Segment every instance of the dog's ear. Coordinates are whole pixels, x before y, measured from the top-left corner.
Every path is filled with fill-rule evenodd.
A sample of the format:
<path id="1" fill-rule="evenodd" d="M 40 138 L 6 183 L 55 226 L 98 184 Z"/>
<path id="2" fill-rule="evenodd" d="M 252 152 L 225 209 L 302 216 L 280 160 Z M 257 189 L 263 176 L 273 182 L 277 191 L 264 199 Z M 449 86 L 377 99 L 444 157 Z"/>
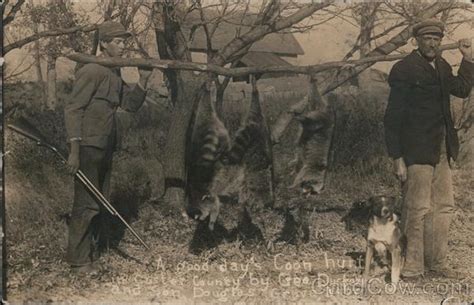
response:
<path id="1" fill-rule="evenodd" d="M 401 217 L 403 206 L 403 197 L 401 196 L 397 196 L 399 197 L 394 197 L 394 210 L 395 214 L 396 214 L 400 217 Z"/>
<path id="2" fill-rule="evenodd" d="M 396 206 L 397 202 L 397 198 L 394 196 L 388 196 L 387 199 L 390 203 L 390 205 Z"/>
<path id="3" fill-rule="evenodd" d="M 352 208 L 355 209 L 359 209 L 357 210 L 367 208 L 368 204 L 368 200 L 359 200 L 352 203 Z"/>
<path id="4" fill-rule="evenodd" d="M 372 210 L 372 209 L 375 205 L 375 201 L 376 201 L 375 197 L 371 197 L 367 200 L 366 201 L 366 205 L 368 209 Z"/>
<path id="5" fill-rule="evenodd" d="M 376 206 L 376 201 L 375 197 L 371 197 L 367 200 L 366 201 L 366 206 L 367 216 L 370 217 L 376 214 L 374 210 Z"/>

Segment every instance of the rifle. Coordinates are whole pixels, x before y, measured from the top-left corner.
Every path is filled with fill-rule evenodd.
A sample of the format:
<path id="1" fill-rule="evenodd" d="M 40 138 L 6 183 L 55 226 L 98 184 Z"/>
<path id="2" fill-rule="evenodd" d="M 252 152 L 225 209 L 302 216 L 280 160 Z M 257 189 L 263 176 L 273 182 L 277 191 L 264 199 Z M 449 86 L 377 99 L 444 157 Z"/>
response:
<path id="1" fill-rule="evenodd" d="M 54 152 L 61 160 L 65 164 L 67 163 L 67 159 L 59 152 L 57 148 L 47 142 L 41 132 L 35 128 L 35 127 L 22 116 L 13 123 L 6 125 L 12 130 L 36 142 L 37 146 L 42 146 L 47 148 Z M 91 193 L 96 200 L 106 208 L 108 212 L 114 216 L 118 217 L 121 221 L 148 251 L 150 249 L 148 246 L 130 225 L 125 220 L 94 185 L 81 170 L 78 170 L 75 175 L 83 186 Z"/>

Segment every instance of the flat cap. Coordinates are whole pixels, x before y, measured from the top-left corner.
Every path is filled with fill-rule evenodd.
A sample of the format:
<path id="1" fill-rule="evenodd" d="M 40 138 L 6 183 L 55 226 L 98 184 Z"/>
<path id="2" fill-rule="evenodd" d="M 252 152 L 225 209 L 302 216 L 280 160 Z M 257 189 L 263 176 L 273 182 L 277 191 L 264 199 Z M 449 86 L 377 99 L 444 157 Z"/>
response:
<path id="1" fill-rule="evenodd" d="M 435 19 L 430 19 L 426 20 L 416 24 L 413 28 L 413 36 L 418 36 L 426 34 L 433 34 L 442 37 L 444 36 L 444 31 L 445 27 L 443 23 L 443 22 L 440 21 Z"/>
<path id="2" fill-rule="evenodd" d="M 131 36 L 131 33 L 125 30 L 124 26 L 120 23 L 112 21 L 107 21 L 98 26 L 99 34 L 99 39 L 101 40 L 106 39 L 110 39 L 116 37 L 127 37 Z"/>

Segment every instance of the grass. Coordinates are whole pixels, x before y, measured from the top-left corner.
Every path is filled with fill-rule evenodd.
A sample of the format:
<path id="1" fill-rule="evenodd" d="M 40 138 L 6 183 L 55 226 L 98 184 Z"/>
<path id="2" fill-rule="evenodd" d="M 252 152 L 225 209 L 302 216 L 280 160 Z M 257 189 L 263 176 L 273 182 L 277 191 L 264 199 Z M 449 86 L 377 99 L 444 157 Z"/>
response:
<path id="1" fill-rule="evenodd" d="M 164 146 L 169 118 L 168 109 L 149 106 L 135 115 L 121 114 L 126 132 L 121 149 L 115 156 L 112 183 L 112 199 L 121 209 L 133 208 L 136 214 L 131 224 L 150 245 L 151 251 L 145 251 L 127 231 L 119 246 L 102 257 L 100 262 L 107 268 L 99 277 L 85 280 L 70 274 L 64 260 L 67 226 L 62 216 L 70 211 L 72 200 L 72 179 L 51 153 L 6 129 L 6 149 L 13 152 L 6 157 L 6 216 L 8 263 L 8 296 L 11 301 L 61 302 L 65 300 L 127 303 L 139 301 L 172 303 L 209 302 L 257 302 L 266 303 L 291 301 L 334 302 L 359 302 L 365 300 L 356 292 L 345 295 L 341 292 L 316 294 L 310 285 L 322 284 L 325 277 L 334 281 L 336 288 L 343 279 L 358 280 L 361 269 L 355 264 L 364 251 L 365 242 L 362 231 L 347 231 L 341 218 L 353 202 L 378 194 L 399 195 L 399 186 L 391 171 L 391 163 L 385 154 L 381 124 L 384 107 L 383 98 L 358 93 L 354 96 L 342 91 L 337 93 L 338 119 L 334 159 L 324 193 L 315 199 L 301 199 L 296 191 L 288 188 L 292 181 L 288 164 L 294 154 L 294 139 L 297 125 L 293 122 L 279 144 L 274 147 L 277 182 L 277 206 L 310 204 L 310 242 L 305 244 L 276 243 L 274 252 L 268 253 L 263 246 L 240 239 L 222 243 L 195 256 L 189 252 L 189 246 L 196 227 L 196 222 L 183 217 L 176 207 L 163 204 L 156 200 L 163 193 L 163 181 L 161 153 Z M 452 239 L 450 245 L 450 261 L 455 268 L 462 269 L 470 262 L 465 253 L 472 252 L 472 231 L 474 192 L 472 173 L 459 169 L 454 171 L 455 194 L 458 207 L 452 227 Z M 27 115 L 54 144 L 65 150 L 61 109 L 55 112 L 42 111 L 35 102 L 38 92 L 23 84 L 4 88 L 6 109 L 13 108 L 12 101 L 18 101 L 15 115 Z M 417 294 L 383 293 L 370 297 L 370 302 L 403 301 L 439 301 L 444 295 L 440 291 L 425 295 L 418 286 Z M 269 236 L 277 237 L 284 224 L 285 215 L 280 211 L 265 209 L 262 213 Z M 265 99 L 264 110 L 270 125 L 288 106 L 288 101 L 275 96 L 273 100 Z M 226 114 L 224 120 L 232 133 L 237 129 L 245 107 L 236 103 L 225 106 Z M 221 222 L 232 216 L 239 207 L 225 205 Z M 424 283 L 440 283 L 435 279 L 427 278 Z M 470 295 L 462 291 L 456 295 L 466 298 Z M 221 223 L 230 230 L 234 223 Z"/>

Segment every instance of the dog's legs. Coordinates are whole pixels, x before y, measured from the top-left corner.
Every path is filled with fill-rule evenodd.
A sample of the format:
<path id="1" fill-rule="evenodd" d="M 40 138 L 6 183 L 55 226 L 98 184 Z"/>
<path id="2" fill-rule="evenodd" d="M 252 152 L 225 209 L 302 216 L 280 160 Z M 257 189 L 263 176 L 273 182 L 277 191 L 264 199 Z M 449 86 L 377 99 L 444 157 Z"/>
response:
<path id="1" fill-rule="evenodd" d="M 368 242 L 367 246 L 365 262 L 365 268 L 363 276 L 363 281 L 362 286 L 364 295 L 367 295 L 367 287 L 370 274 L 370 269 L 373 258 L 374 250 L 373 245 Z"/>
<path id="2" fill-rule="evenodd" d="M 400 278 L 400 274 L 402 265 L 401 251 L 400 247 L 394 247 L 396 248 L 391 251 L 392 262 L 391 275 L 391 282 L 394 284 L 398 283 Z"/>

